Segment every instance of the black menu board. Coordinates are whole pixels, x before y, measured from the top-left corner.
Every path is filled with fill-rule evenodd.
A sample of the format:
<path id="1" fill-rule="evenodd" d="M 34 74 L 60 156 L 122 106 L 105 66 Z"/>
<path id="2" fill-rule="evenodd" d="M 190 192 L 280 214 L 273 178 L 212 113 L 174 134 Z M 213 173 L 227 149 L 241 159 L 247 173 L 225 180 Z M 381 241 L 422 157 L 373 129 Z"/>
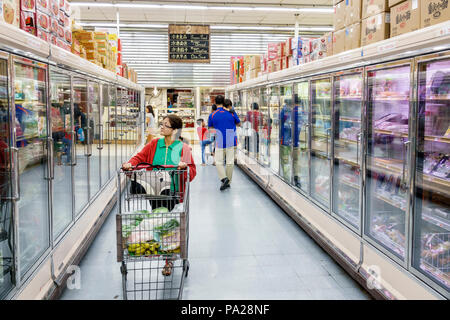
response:
<path id="1" fill-rule="evenodd" d="M 169 34 L 168 57 L 169 63 L 210 63 L 210 31 L 209 26 L 199 25 L 169 25 Z"/>

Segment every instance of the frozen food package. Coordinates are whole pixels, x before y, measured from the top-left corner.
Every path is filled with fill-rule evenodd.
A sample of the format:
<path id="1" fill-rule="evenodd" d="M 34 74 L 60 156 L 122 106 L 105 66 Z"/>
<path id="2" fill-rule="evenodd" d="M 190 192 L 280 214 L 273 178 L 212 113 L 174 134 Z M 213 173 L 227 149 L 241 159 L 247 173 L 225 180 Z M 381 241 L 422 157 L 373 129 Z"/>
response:
<path id="1" fill-rule="evenodd" d="M 50 32 L 55 35 L 57 35 L 58 31 L 58 23 L 57 19 L 56 19 L 52 17 L 50 17 Z"/>
<path id="2" fill-rule="evenodd" d="M 65 37 L 65 35 L 64 28 L 58 24 L 57 29 L 57 34 L 59 39 L 64 39 Z"/>
<path id="3" fill-rule="evenodd" d="M 37 0 L 36 4 L 36 8 L 38 12 L 40 12 L 39 11 L 43 13 L 50 14 L 50 9 L 49 0 Z"/>
<path id="4" fill-rule="evenodd" d="M 20 28 L 25 31 L 34 35 L 36 35 L 36 16 L 35 12 L 23 11 L 21 11 L 21 15 Z"/>
<path id="5" fill-rule="evenodd" d="M 21 4 L 21 11 L 35 12 L 36 10 L 36 4 L 35 0 L 20 0 Z"/>
<path id="6" fill-rule="evenodd" d="M 58 0 L 49 0 L 50 2 L 50 11 L 52 16 L 53 14 L 53 17 L 58 17 L 59 11 L 59 5 Z"/>
<path id="7" fill-rule="evenodd" d="M 38 11 L 37 12 L 37 25 L 38 29 L 40 29 L 46 32 L 50 32 L 50 17 L 46 14 L 42 12 Z"/>
<path id="8" fill-rule="evenodd" d="M 47 42 L 50 42 L 50 37 L 51 37 L 50 33 L 43 30 L 39 28 L 37 30 L 37 37 Z"/>
<path id="9" fill-rule="evenodd" d="M 72 43 L 72 32 L 70 28 L 64 28 L 64 37 L 66 42 L 70 44 Z"/>
<path id="10" fill-rule="evenodd" d="M 2 21 L 20 28 L 20 11 L 19 0 L 1 0 L 0 3 L 1 4 L 0 9 L 0 21 Z"/>

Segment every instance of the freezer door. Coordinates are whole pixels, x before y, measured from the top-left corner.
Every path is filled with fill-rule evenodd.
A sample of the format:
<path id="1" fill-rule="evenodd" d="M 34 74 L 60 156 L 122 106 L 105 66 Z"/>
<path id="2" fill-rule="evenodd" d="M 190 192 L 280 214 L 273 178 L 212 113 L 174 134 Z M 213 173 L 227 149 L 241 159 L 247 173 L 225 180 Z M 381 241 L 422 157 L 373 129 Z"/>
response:
<path id="1" fill-rule="evenodd" d="M 118 169 L 121 164 L 119 156 L 118 146 L 117 144 L 118 138 L 117 107 L 117 90 L 115 85 L 110 85 L 109 88 L 109 121 L 108 125 L 109 131 L 108 129 L 110 144 L 110 176 L 115 176 Z"/>
<path id="2" fill-rule="evenodd" d="M 101 98 L 99 130 L 99 140 L 98 147 L 100 150 L 101 159 L 100 163 L 101 171 L 101 185 L 103 186 L 109 181 L 110 175 L 110 169 L 109 167 L 110 163 L 109 159 L 110 153 L 110 144 L 108 132 L 109 128 L 109 86 L 105 83 L 100 84 L 101 94 Z"/>
<path id="3" fill-rule="evenodd" d="M 408 198 L 408 185 L 409 167 L 408 162 L 409 140 L 410 86 L 411 65 L 407 65 L 376 69 L 367 71 L 368 92 L 367 121 L 366 194 L 366 205 L 365 234 L 390 253 L 402 260 L 405 258 L 406 242 L 406 229 Z"/>
<path id="4" fill-rule="evenodd" d="M 52 225 L 53 239 L 56 240 L 69 225 L 72 221 L 72 204 L 73 200 L 72 195 L 72 151 L 72 129 L 71 94 L 71 79 L 69 75 L 58 69 L 50 68 L 50 98 L 51 110 L 50 115 L 51 133 L 53 148 L 52 160 L 50 164 L 54 173 L 52 181 Z"/>
<path id="5" fill-rule="evenodd" d="M 20 190 L 19 194 L 20 198 L 17 202 L 18 214 L 19 275 L 22 280 L 26 274 L 50 246 L 49 213 L 49 203 L 48 199 L 49 189 L 49 181 L 54 174 L 49 170 L 48 159 L 49 150 L 53 147 L 51 139 L 48 134 L 47 87 L 47 66 L 30 60 L 16 57 L 13 62 L 14 82 L 15 117 L 14 121 L 16 146 L 19 150 L 18 166 Z"/>
<path id="6" fill-rule="evenodd" d="M 304 193 L 309 194 L 309 167 L 310 169 L 309 160 L 310 156 L 309 139 L 309 129 L 310 125 L 309 116 L 310 112 L 309 107 L 309 81 L 302 81 L 304 82 L 295 83 L 294 88 L 293 127 L 294 127 L 293 134 L 293 185 L 303 191 Z"/>
<path id="7" fill-rule="evenodd" d="M 440 286 L 445 289 L 448 297 L 450 289 L 450 56 L 444 59 L 418 63 L 418 96 L 416 151 L 415 194 L 414 205 L 415 211 L 414 218 L 413 267 Z"/>
<path id="8" fill-rule="evenodd" d="M 331 109 L 332 105 L 331 98 L 331 78 L 328 78 L 311 81 L 311 196 L 326 208 L 330 208 L 330 186 L 331 182 L 330 175 L 330 164 L 332 147 L 331 142 L 332 137 L 331 130 Z"/>
<path id="9" fill-rule="evenodd" d="M 279 175 L 279 153 L 280 149 L 279 132 L 279 124 L 280 120 L 279 116 L 280 96 L 280 89 L 278 86 L 269 87 L 269 125 L 268 127 L 270 143 L 270 167 L 273 173 Z"/>
<path id="10" fill-rule="evenodd" d="M 333 187 L 333 212 L 359 230 L 360 226 L 360 202 L 361 180 L 361 142 L 362 88 L 363 76 L 361 72 L 356 74 L 336 76 L 334 80 L 334 118 Z"/>
<path id="11" fill-rule="evenodd" d="M 287 183 L 291 184 L 292 174 L 292 160 L 293 128 L 293 99 L 293 91 L 292 93 L 293 86 L 291 83 L 286 85 L 280 85 L 280 107 L 281 105 L 280 114 L 280 133 L 279 131 L 280 139 L 280 171 L 280 175 Z"/>
<path id="12" fill-rule="evenodd" d="M 12 143 L 10 134 L 11 126 L 9 119 L 11 119 L 10 111 L 9 89 L 8 56 L 0 52 L 0 114 L 1 112 L 0 123 L 0 181 L 0 299 L 3 299 L 11 290 L 14 286 L 15 282 L 14 247 L 14 227 L 12 207 L 13 190 L 11 181 L 12 177 L 12 160 L 17 159 L 17 150 L 10 147 Z"/>
<path id="13" fill-rule="evenodd" d="M 269 166 L 270 162 L 269 151 L 270 146 L 269 131 L 269 124 L 270 120 L 268 99 L 267 90 L 268 88 L 264 87 L 259 89 L 259 102 L 260 120 L 258 124 L 259 126 L 258 131 L 259 149 L 258 147 L 259 155 L 259 162 L 265 166 Z"/>

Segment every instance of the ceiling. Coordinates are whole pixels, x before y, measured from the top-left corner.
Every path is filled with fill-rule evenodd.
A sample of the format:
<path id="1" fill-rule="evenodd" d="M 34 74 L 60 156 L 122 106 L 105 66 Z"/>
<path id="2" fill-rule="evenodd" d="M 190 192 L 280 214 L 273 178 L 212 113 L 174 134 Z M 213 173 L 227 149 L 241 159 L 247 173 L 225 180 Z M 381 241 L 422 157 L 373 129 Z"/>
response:
<path id="1" fill-rule="evenodd" d="M 180 1 L 114 1 L 114 3 L 129 4 L 156 4 L 182 6 L 174 8 L 161 8 L 97 6 L 93 5 L 89 6 L 85 3 L 93 4 L 94 0 L 73 0 L 78 3 L 84 2 L 84 6 L 72 5 L 73 16 L 77 22 L 90 23 L 111 23 L 116 22 L 116 12 L 119 11 L 120 23 L 131 23 L 138 24 L 142 23 L 151 24 L 186 23 L 193 24 L 257 26 L 293 27 L 297 17 L 300 27 L 323 26 L 328 27 L 332 26 L 333 13 L 313 12 L 302 12 L 298 13 L 272 10 L 272 8 L 331 8 L 333 0 L 317 0 L 313 1 L 301 0 L 265 0 L 249 1 L 237 0 L 221 1 L 217 0 L 199 1 L 190 0 Z M 186 9 L 185 6 L 212 6 L 231 7 L 268 7 L 268 10 L 237 10 L 232 8 L 219 10 L 205 9 Z M 100 0 L 95 2 L 102 4 L 109 3 L 113 1 Z"/>

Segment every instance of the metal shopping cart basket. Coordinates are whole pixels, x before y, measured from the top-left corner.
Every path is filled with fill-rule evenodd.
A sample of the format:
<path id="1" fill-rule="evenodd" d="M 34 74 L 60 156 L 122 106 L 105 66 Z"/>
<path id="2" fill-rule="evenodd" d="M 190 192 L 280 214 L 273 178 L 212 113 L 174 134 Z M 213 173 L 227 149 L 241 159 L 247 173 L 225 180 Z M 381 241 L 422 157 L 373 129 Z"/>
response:
<path id="1" fill-rule="evenodd" d="M 189 213 L 189 169 L 179 170 L 172 166 L 155 166 L 145 163 L 141 163 L 134 167 L 132 171 L 119 170 L 118 189 L 119 209 L 116 217 L 117 235 L 117 261 L 121 263 L 123 298 L 133 300 L 154 300 L 181 299 L 185 278 L 188 274 L 189 266 L 188 257 Z M 125 187 L 121 186 L 125 179 Z"/>

